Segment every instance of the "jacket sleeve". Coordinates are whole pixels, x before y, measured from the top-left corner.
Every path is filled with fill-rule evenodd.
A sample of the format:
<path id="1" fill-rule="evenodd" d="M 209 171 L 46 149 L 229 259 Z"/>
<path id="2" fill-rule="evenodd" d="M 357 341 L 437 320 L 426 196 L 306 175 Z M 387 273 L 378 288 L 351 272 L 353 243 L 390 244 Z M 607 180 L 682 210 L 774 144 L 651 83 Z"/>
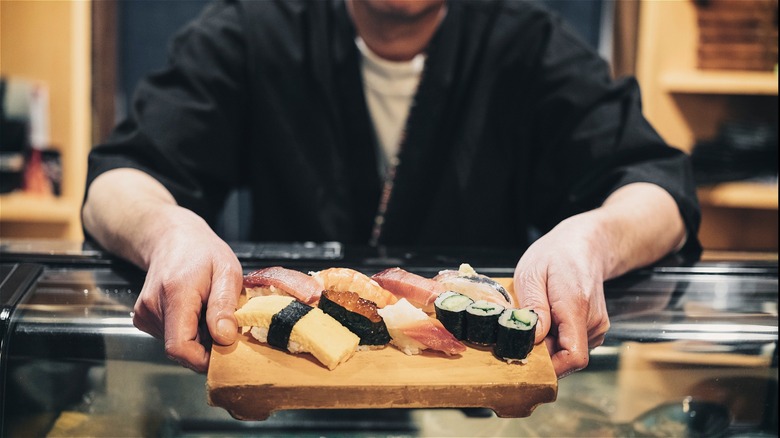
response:
<path id="1" fill-rule="evenodd" d="M 212 4 L 204 10 L 200 17 L 179 31 L 171 41 L 167 68 L 152 74 L 141 81 L 135 92 L 130 116 L 116 127 L 106 142 L 93 148 L 89 156 L 87 187 L 101 174 L 112 169 L 126 167 L 142 170 L 160 181 L 172 194 L 179 204 L 196 212 L 212 224 L 223 203 L 228 189 L 239 182 L 242 145 L 246 144 L 247 94 L 245 47 L 237 6 L 227 1 Z"/>
<path id="2" fill-rule="evenodd" d="M 680 252 L 697 258 L 702 250 L 697 237 L 700 220 L 700 212 L 688 156 L 682 151 L 667 144 L 657 133 L 642 114 L 639 86 L 633 78 L 612 79 L 606 62 L 557 21 L 551 20 L 546 27 L 546 38 L 540 46 L 535 81 L 531 86 L 535 109 L 533 117 L 535 151 L 539 164 L 534 171 L 538 186 L 534 191 L 537 216 L 533 220 L 541 230 L 549 230 L 563 218 L 598 207 L 615 190 L 630 183 L 645 182 L 655 184 L 666 190 L 676 202 L 687 230 L 688 240 Z"/>

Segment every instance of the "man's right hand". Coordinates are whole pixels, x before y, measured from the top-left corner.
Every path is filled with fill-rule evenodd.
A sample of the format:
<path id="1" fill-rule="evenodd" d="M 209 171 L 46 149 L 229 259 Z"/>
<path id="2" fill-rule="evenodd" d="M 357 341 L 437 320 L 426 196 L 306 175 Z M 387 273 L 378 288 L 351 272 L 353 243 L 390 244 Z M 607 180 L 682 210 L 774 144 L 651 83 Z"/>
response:
<path id="1" fill-rule="evenodd" d="M 164 341 L 166 355 L 183 365 L 199 372 L 206 372 L 210 353 L 207 348 L 209 337 L 220 344 L 228 345 L 236 341 L 237 325 L 233 315 L 242 286 L 242 268 L 231 248 L 223 241 L 198 217 L 183 218 L 182 222 L 195 222 L 175 226 L 160 235 L 149 260 L 149 266 L 145 282 L 134 308 L 133 321 L 136 327 Z M 208 332 L 199 332 L 203 309 Z M 184 215 L 195 215 L 185 210 Z"/>
<path id="2" fill-rule="evenodd" d="M 209 343 L 209 337 L 218 343 L 228 345 L 236 340 L 237 326 L 233 315 L 242 286 L 242 268 L 231 248 L 215 234 L 204 220 L 191 211 L 177 205 L 168 191 L 150 176 L 134 169 L 117 169 L 104 173 L 93 182 L 84 207 L 84 224 L 92 236 L 108 250 L 132 262 L 147 272 L 146 280 L 134 308 L 133 322 L 140 329 L 164 341 L 166 354 L 172 359 L 198 372 L 206 372 L 210 353 L 204 345 Z M 204 309 L 207 332 L 200 332 L 199 328 Z M 123 209 L 114 208 L 117 202 L 123 205 Z"/>

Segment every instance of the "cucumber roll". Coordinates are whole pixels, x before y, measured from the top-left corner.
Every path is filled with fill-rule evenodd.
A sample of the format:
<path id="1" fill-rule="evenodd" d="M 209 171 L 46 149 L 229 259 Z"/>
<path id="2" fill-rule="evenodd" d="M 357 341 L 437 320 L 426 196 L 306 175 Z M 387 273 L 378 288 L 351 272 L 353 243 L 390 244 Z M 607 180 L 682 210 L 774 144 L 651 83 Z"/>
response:
<path id="1" fill-rule="evenodd" d="M 466 340 L 472 343 L 480 345 L 490 345 L 495 343 L 497 330 L 498 318 L 505 308 L 501 305 L 483 300 L 478 300 L 466 307 Z"/>
<path id="2" fill-rule="evenodd" d="M 522 309 L 507 309 L 500 316 L 498 320 L 496 343 L 494 347 L 494 354 L 498 357 L 508 362 L 519 361 L 523 362 L 533 347 L 538 316 L 533 310 L 526 308 Z"/>
<path id="3" fill-rule="evenodd" d="M 443 324 L 446 329 L 454 335 L 456 339 L 461 340 L 466 339 L 466 308 L 474 302 L 471 298 L 453 291 L 447 291 L 440 294 L 434 302 L 435 313 L 438 320 Z"/>

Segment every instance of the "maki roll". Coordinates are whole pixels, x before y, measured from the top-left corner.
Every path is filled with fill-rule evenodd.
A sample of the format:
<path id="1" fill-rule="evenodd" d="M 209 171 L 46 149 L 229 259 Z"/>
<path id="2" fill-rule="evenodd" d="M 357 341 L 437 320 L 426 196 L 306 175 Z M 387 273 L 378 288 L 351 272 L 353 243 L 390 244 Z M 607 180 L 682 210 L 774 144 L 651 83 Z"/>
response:
<path id="1" fill-rule="evenodd" d="M 495 343 L 498 320 L 499 316 L 506 309 L 498 304 L 484 300 L 477 300 L 466 307 L 466 340 L 474 344 L 483 345 L 490 345 Z"/>
<path id="2" fill-rule="evenodd" d="M 466 308 L 474 302 L 471 298 L 453 291 L 444 291 L 434 302 L 435 313 L 437 318 L 444 326 L 449 331 L 459 340 L 466 340 Z"/>
<path id="3" fill-rule="evenodd" d="M 361 298 L 356 292 L 328 290 L 322 293 L 318 306 L 321 310 L 341 323 L 360 338 L 359 345 L 370 348 L 384 346 L 390 342 L 390 336 L 383 318 L 377 312 L 377 306 L 374 302 Z"/>
<path id="4" fill-rule="evenodd" d="M 522 309 L 507 309 L 499 316 L 494 354 L 498 357 L 505 360 L 510 363 L 516 361 L 523 362 L 534 346 L 535 332 L 538 319 L 538 315 L 532 310 L 527 308 Z"/>

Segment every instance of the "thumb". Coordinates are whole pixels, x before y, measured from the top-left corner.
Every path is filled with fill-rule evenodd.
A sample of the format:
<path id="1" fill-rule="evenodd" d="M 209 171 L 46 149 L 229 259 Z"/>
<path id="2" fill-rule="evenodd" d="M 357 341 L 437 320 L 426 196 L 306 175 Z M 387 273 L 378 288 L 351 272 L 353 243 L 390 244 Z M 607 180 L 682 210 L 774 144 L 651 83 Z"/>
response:
<path id="1" fill-rule="evenodd" d="M 219 344 L 224 345 L 229 345 L 236 341 L 238 326 L 234 315 L 243 284 L 243 279 L 241 275 L 224 275 L 212 281 L 212 289 L 209 296 L 206 314 L 206 320 L 208 328 L 213 340 Z"/>
<path id="2" fill-rule="evenodd" d="M 513 284 L 518 308 L 530 308 L 536 312 L 538 316 L 538 321 L 535 336 L 535 344 L 542 342 L 547 336 L 550 330 L 551 324 L 551 312 L 546 287 L 546 281 L 540 278 L 523 271 L 518 267 L 514 273 Z"/>

